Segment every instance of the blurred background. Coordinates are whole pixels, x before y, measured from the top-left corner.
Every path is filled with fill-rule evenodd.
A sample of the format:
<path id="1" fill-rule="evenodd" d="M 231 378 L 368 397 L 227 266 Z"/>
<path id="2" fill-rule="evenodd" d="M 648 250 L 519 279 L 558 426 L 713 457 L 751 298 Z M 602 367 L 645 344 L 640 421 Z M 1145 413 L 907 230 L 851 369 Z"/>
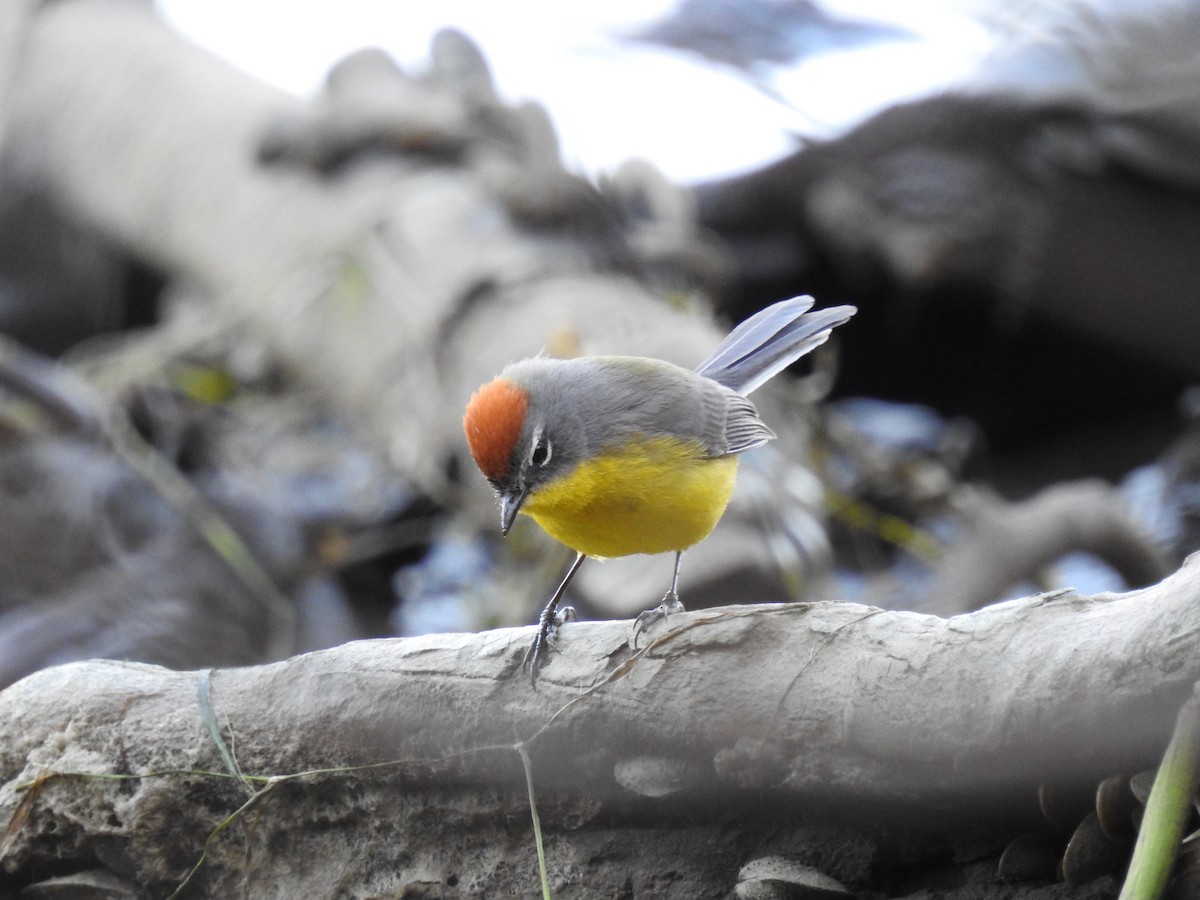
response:
<path id="1" fill-rule="evenodd" d="M 782 439 L 746 460 L 727 520 L 683 570 L 687 605 L 833 597 L 947 615 L 1043 589 L 1119 590 L 1159 580 L 1197 547 L 1200 275 L 1200 5 L 1189 3 L 800 2 L 508 3 L 380 4 L 83 0 L 44 5 L 27 0 L 0 15 L 0 510 L 0 686 L 51 663 L 103 655 L 187 667 L 252 663 L 358 638 L 531 623 L 570 556 L 529 526 L 501 542 L 489 487 L 467 458 L 458 423 L 469 392 L 510 360 L 537 353 L 641 352 L 695 365 L 733 322 L 780 298 L 811 292 L 820 306 L 854 302 L 861 311 L 816 357 L 754 398 Z M 636 558 L 583 569 L 572 600 L 584 616 L 627 617 L 658 602 L 672 560 Z"/>
<path id="2" fill-rule="evenodd" d="M 845 0 L 828 3 L 686 4 L 668 1 L 560 4 L 527 0 L 503 7 L 467 0 L 426 7 L 408 3 L 384 9 L 370 2 L 313 3 L 300 10 L 263 0 L 247 3 L 166 0 L 158 5 L 170 24 L 244 70 L 287 91 L 305 96 L 318 88 L 334 61 L 364 46 L 380 46 L 405 66 L 420 66 L 427 57 L 430 38 L 443 27 L 460 28 L 484 49 L 499 91 L 510 100 L 532 98 L 545 105 L 560 136 L 565 165 L 595 177 L 635 156 L 649 160 L 672 181 L 689 182 L 734 174 L 772 162 L 794 148 L 797 134 L 832 135 L 890 104 L 935 90 L 975 72 L 998 39 L 967 2 L 916 2 L 899 11 L 893 4 Z M 1015 29 L 1029 14 L 1024 5 L 1004 15 Z"/>

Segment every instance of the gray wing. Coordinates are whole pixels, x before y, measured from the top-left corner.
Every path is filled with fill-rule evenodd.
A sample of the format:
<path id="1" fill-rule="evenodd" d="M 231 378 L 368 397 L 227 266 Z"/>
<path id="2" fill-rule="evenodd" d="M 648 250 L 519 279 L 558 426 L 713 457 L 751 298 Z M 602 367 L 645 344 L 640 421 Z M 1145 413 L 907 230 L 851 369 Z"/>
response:
<path id="1" fill-rule="evenodd" d="M 732 391 L 725 428 L 725 435 L 728 445 L 725 454 L 735 454 L 761 446 L 777 436 L 760 418 L 756 409 L 750 401 Z"/>
<path id="2" fill-rule="evenodd" d="M 549 408 L 544 411 L 550 421 L 571 419 L 579 423 L 582 443 L 573 449 L 582 459 L 608 445 L 620 444 L 636 436 L 668 434 L 700 441 L 707 456 L 716 457 L 743 452 L 776 437 L 760 418 L 752 403 L 731 389 L 697 373 L 660 360 L 625 357 L 590 357 L 573 360 L 532 360 L 510 367 L 511 374 L 526 382 L 540 385 L 536 393 Z"/>
<path id="3" fill-rule="evenodd" d="M 591 356 L 572 360 L 532 359 L 505 368 L 504 375 L 535 387 L 534 396 L 539 398 L 539 409 L 529 411 L 542 421 L 575 421 L 578 428 L 567 428 L 554 436 L 559 443 L 554 455 L 582 460 L 608 446 L 636 438 L 663 434 L 699 440 L 707 457 L 730 456 L 765 444 L 776 435 L 759 417 L 753 403 L 726 386 L 670 362 L 626 356 Z"/>
<path id="4" fill-rule="evenodd" d="M 739 453 L 762 445 L 777 436 L 762 420 L 753 404 L 737 392 L 695 372 L 659 360 L 623 358 L 612 368 L 609 383 L 623 382 L 623 389 L 612 392 L 612 396 L 622 396 L 624 400 L 603 410 L 594 409 L 596 427 L 590 431 L 621 436 L 648 432 L 647 423 L 653 423 L 653 432 L 695 438 L 702 442 L 708 457 L 719 457 Z"/>

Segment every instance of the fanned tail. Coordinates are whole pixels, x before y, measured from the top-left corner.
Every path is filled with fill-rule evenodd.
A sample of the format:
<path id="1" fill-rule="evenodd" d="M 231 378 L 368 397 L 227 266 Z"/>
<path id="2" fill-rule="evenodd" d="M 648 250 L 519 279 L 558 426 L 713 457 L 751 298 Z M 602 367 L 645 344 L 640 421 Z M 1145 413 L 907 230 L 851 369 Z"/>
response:
<path id="1" fill-rule="evenodd" d="M 736 327 L 713 353 L 697 367 L 697 372 L 745 396 L 828 339 L 832 329 L 848 321 L 857 311 L 854 306 L 841 306 L 811 311 L 814 299 L 806 295 L 776 303 L 760 311 Z"/>

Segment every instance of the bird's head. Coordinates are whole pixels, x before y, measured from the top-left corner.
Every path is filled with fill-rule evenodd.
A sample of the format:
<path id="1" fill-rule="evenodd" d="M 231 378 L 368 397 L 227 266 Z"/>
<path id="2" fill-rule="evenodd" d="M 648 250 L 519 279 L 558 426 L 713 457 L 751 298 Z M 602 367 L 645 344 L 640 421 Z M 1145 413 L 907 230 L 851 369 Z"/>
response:
<path id="1" fill-rule="evenodd" d="M 526 499 L 541 485 L 553 480 L 567 468 L 567 455 L 558 453 L 559 447 L 552 434 L 546 411 L 527 386 L 502 375 L 479 388 L 470 399 L 464 415 L 463 424 L 470 451 L 478 467 L 498 493 L 501 507 L 501 532 L 507 534 Z"/>

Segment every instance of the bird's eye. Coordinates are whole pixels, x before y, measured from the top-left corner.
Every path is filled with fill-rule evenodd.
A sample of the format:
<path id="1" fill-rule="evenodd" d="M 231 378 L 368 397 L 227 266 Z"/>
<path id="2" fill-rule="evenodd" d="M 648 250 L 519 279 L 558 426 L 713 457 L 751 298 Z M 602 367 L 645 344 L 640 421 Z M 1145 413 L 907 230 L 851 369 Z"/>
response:
<path id="1" fill-rule="evenodd" d="M 552 453 L 549 441 L 543 438 L 539 438 L 534 447 L 530 456 L 530 460 L 532 464 L 539 467 L 543 467 L 547 465 L 551 458 Z"/>

